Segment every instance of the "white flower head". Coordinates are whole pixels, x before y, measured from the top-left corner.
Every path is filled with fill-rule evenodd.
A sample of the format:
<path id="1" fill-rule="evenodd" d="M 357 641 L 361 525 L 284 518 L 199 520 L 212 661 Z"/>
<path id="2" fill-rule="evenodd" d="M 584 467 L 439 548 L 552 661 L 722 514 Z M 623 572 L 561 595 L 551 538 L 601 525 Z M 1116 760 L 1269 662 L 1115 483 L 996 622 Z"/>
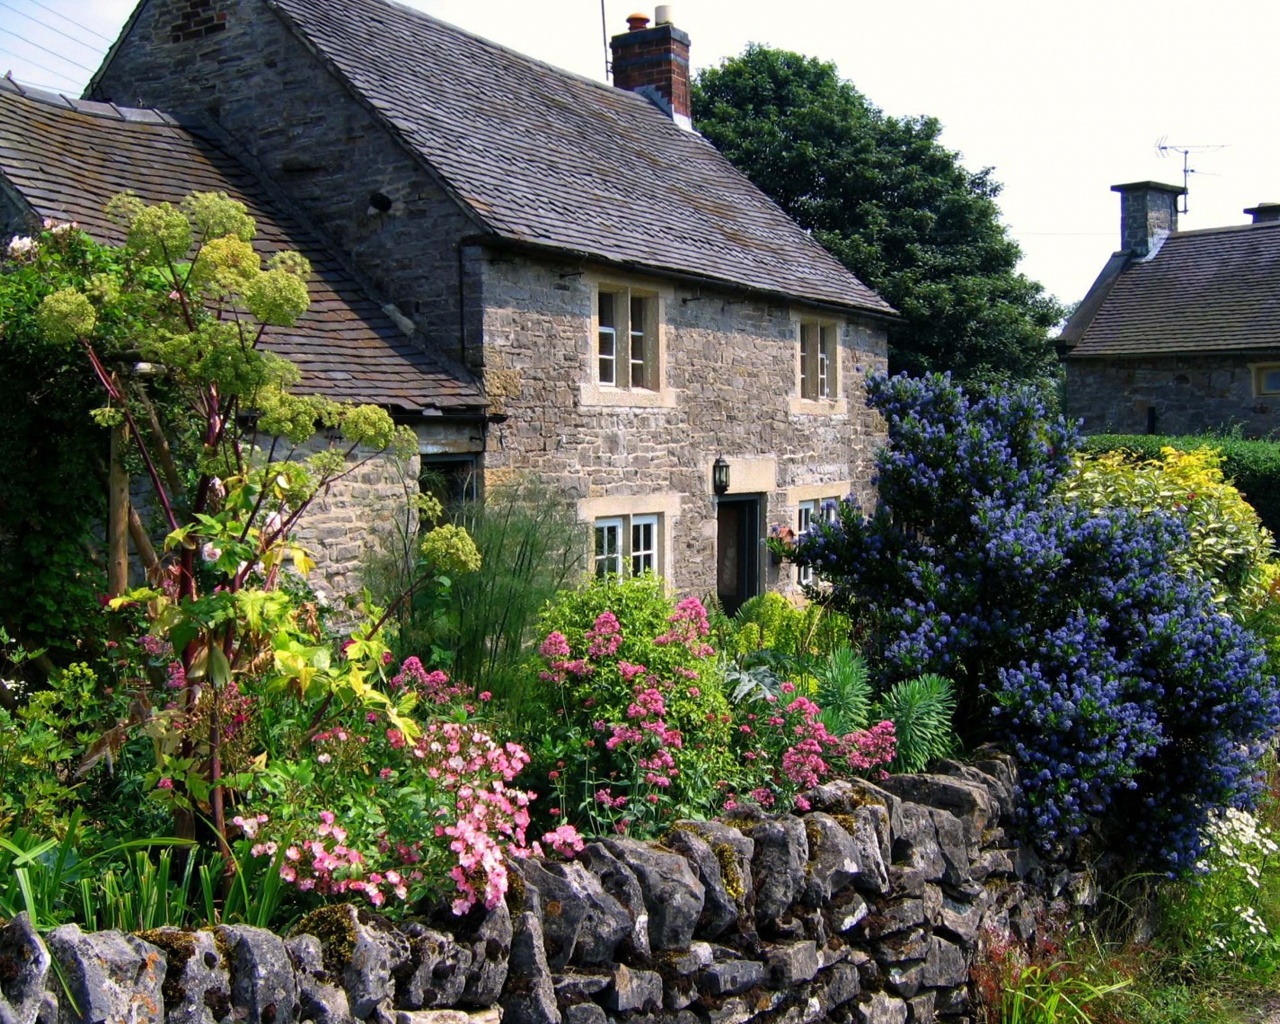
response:
<path id="1" fill-rule="evenodd" d="M 33 238 L 26 236 L 14 236 L 8 245 L 7 252 L 9 257 L 16 260 L 25 260 L 33 257 L 38 249 L 38 242 Z"/>
<path id="2" fill-rule="evenodd" d="M 206 542 L 201 549 L 201 555 L 204 561 L 211 563 L 215 562 L 222 556 L 222 551 L 211 542 Z"/>

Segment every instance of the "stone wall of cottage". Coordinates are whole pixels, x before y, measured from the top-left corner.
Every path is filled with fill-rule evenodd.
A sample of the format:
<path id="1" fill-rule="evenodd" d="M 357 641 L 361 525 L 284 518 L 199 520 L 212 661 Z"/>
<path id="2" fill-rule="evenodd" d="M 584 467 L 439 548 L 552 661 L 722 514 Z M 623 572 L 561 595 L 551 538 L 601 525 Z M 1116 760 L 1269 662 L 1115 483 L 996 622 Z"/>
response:
<path id="1" fill-rule="evenodd" d="M 994 755 L 971 766 L 944 761 L 933 775 L 895 777 L 878 786 L 859 781 L 824 785 L 806 795 L 811 809 L 796 815 L 744 814 L 723 822 L 680 821 L 656 844 L 616 837 L 591 843 L 572 861 L 534 859 L 514 862 L 506 901 L 458 920 L 445 913 L 395 925 L 365 909 L 339 905 L 304 917 L 288 940 L 242 924 L 195 932 L 87 933 L 67 924 L 39 938 L 23 913 L 0 929 L 0 1019 L 13 1024 L 299 1024 L 499 1024 L 971 1024 L 975 1010 L 970 974 L 987 943 L 1031 943 L 1046 922 L 1094 900 L 1089 875 L 1044 862 L 1011 840 L 1004 829 L 1014 806 L 1017 779 L 1011 761 Z"/>
<path id="2" fill-rule="evenodd" d="M 1147 433 L 1154 408 L 1154 433 L 1174 435 L 1239 427 L 1246 437 L 1270 436 L 1280 428 L 1280 396 L 1255 396 L 1252 363 L 1280 363 L 1280 352 L 1204 357 L 1172 356 L 1160 358 L 1092 360 L 1069 360 L 1066 364 L 1067 413 L 1082 422 L 1085 433 Z"/>
<path id="3" fill-rule="evenodd" d="M 305 47 L 263 0 L 151 0 L 141 8 L 95 88 L 93 96 L 131 106 L 151 106 L 170 112 L 210 115 L 282 191 L 300 206 L 383 297 L 393 300 L 414 323 L 423 342 L 445 357 L 480 359 L 480 348 L 464 353 L 460 312 L 462 302 L 460 260 L 455 241 L 477 227 L 361 102 Z M 381 213 L 370 201 L 376 192 L 391 200 L 390 210 Z"/>
<path id="4" fill-rule="evenodd" d="M 711 486 L 711 464 L 720 455 L 731 463 L 731 493 L 763 496 L 765 522 L 795 525 L 799 493 L 808 498 L 842 497 L 851 491 L 865 504 L 872 498 L 873 451 L 885 440 L 884 425 L 865 402 L 865 376 L 886 366 L 886 337 L 881 327 L 852 318 L 841 324 L 838 399 L 830 404 L 797 402 L 797 342 L 794 316 L 820 313 L 735 293 L 615 274 L 578 263 L 533 262 L 513 254 L 472 252 L 469 265 L 482 280 L 484 330 L 487 346 L 485 384 L 494 409 L 507 418 L 489 429 L 485 458 L 486 479 L 493 483 L 512 473 L 530 472 L 563 487 L 597 515 L 609 515 L 611 502 L 640 514 L 645 496 L 679 495 L 678 505 L 668 509 L 671 547 L 662 561 L 676 590 L 700 595 L 715 591 L 716 499 Z M 621 404 L 603 404 L 591 392 L 595 354 L 592 320 L 597 286 L 600 282 L 660 290 L 665 346 L 666 385 L 656 394 L 613 395 Z M 794 590 L 794 568 L 770 565 L 761 580 L 771 589 Z"/>

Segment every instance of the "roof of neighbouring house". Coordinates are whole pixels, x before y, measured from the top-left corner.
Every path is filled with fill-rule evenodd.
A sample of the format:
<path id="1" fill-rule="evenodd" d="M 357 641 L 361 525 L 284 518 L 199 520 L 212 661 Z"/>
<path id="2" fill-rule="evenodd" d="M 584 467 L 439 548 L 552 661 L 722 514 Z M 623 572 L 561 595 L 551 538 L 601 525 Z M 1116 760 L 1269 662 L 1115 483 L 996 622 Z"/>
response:
<path id="1" fill-rule="evenodd" d="M 1154 256 L 1139 261 L 1121 253 L 1114 255 L 1059 336 L 1059 344 L 1070 359 L 1258 350 L 1280 348 L 1280 223 L 1274 222 L 1171 233 Z"/>
<path id="2" fill-rule="evenodd" d="M 123 243 L 121 228 L 104 214 L 104 206 L 115 195 L 130 189 L 146 202 L 178 202 L 191 191 L 221 191 L 244 203 L 258 224 L 254 247 L 265 256 L 283 249 L 297 249 L 311 260 L 310 308 L 293 327 L 268 329 L 263 346 L 292 361 L 301 371 L 300 390 L 412 412 L 479 410 L 485 404 L 480 389 L 467 375 L 419 349 L 307 226 L 246 167 L 227 153 L 211 127 L 179 122 L 163 113 L 73 99 L 25 88 L 0 78 L 0 179 L 37 217 L 76 222 L 101 242 Z"/>
<path id="3" fill-rule="evenodd" d="M 440 177 L 486 233 L 519 243 L 543 246 L 643 269 L 688 275 L 784 296 L 892 315 L 893 308 L 839 263 L 697 134 L 681 128 L 642 96 L 560 70 L 412 10 L 381 0 L 267 0 L 294 30 Z"/>

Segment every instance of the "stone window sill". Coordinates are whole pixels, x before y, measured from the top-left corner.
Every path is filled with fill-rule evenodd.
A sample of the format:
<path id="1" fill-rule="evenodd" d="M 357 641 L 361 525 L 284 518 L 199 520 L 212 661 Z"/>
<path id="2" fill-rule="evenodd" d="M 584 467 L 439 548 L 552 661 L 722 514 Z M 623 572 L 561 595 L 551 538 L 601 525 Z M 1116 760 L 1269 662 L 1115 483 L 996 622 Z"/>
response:
<path id="1" fill-rule="evenodd" d="M 580 404 L 585 407 L 674 408 L 676 404 L 675 395 L 668 389 L 657 391 L 642 389 L 626 389 L 603 386 L 593 383 L 579 384 Z"/>
<path id="2" fill-rule="evenodd" d="M 848 400 L 844 397 L 833 399 L 806 399 L 791 395 L 788 399 L 788 409 L 791 416 L 827 416 L 848 415 Z"/>

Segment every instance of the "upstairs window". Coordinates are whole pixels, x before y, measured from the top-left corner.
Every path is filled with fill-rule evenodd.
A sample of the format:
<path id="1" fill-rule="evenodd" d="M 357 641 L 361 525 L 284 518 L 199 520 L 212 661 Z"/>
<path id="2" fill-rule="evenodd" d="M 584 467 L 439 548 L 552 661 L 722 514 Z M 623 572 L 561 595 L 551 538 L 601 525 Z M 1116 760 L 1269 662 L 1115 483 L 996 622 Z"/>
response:
<path id="1" fill-rule="evenodd" d="M 1260 397 L 1280 395 L 1280 364 L 1263 364 L 1253 366 L 1255 395 Z"/>
<path id="2" fill-rule="evenodd" d="M 659 386 L 658 296 L 627 289 L 607 289 L 603 287 L 598 291 L 597 312 L 597 346 L 596 351 L 597 381 L 600 385 L 626 389 L 658 390 Z"/>
<path id="3" fill-rule="evenodd" d="M 806 320 L 800 322 L 799 369 L 801 398 L 808 400 L 829 400 L 837 397 L 837 325 Z"/>

